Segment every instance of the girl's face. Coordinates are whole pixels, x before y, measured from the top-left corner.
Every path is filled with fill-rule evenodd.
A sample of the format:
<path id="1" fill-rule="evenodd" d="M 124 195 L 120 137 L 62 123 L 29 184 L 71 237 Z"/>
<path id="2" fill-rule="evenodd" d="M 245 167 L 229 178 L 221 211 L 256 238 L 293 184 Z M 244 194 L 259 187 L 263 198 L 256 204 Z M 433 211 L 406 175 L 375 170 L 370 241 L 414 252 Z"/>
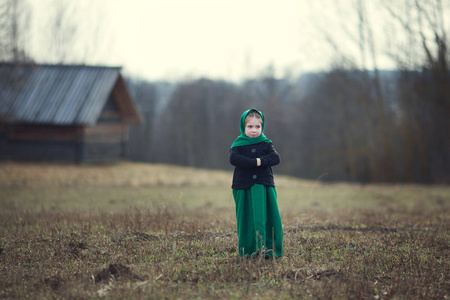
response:
<path id="1" fill-rule="evenodd" d="M 262 120 L 258 119 L 255 117 L 251 117 L 245 121 L 245 135 L 248 137 L 257 137 L 261 135 L 262 131 Z"/>

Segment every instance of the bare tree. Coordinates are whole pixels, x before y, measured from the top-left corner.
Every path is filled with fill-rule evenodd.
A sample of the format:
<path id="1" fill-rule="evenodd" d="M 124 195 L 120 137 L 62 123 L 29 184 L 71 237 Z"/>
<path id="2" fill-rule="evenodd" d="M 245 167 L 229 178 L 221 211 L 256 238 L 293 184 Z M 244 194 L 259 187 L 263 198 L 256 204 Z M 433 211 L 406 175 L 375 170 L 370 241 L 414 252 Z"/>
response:
<path id="1" fill-rule="evenodd" d="M 29 27 L 30 11 L 25 1 L 23 0 L 0 0 L 0 61 L 19 62 L 28 60 L 27 49 L 28 48 L 27 41 Z"/>
<path id="2" fill-rule="evenodd" d="M 448 131 L 450 127 L 450 91 L 448 87 L 450 84 L 448 43 L 446 34 L 445 16 L 449 9 L 443 6 L 441 1 L 406 0 L 392 5 L 386 5 L 385 7 L 400 30 L 407 33 L 407 40 L 400 44 L 393 56 L 402 72 L 402 76 L 399 82 L 399 102 L 402 113 L 400 121 L 400 127 L 402 134 L 402 154 L 405 180 L 410 181 L 435 182 L 449 182 L 450 162 Z"/>
<path id="3" fill-rule="evenodd" d="M 72 60 L 73 56 L 73 50 L 78 29 L 77 20 L 74 16 L 76 11 L 74 2 L 69 0 L 53 0 L 50 5 L 51 9 L 48 14 L 47 27 L 46 33 L 47 33 L 45 45 L 47 45 L 49 54 L 46 58 L 46 61 L 54 63 L 64 63 Z"/>
<path id="4" fill-rule="evenodd" d="M 46 14 L 37 14 L 34 23 L 34 30 L 40 34 L 35 34 L 35 38 L 33 52 L 37 61 L 51 63 L 94 64 L 104 63 L 104 57 L 108 55 L 107 49 L 110 44 L 111 35 L 109 34 L 106 21 L 103 17 L 103 7 L 99 1 L 92 1 L 50 0 L 42 0 L 39 6 L 34 3 L 34 9 L 37 13 L 44 7 L 46 7 Z"/>
<path id="5" fill-rule="evenodd" d="M 336 53 L 337 64 L 331 66 L 331 73 L 340 74 L 353 82 L 358 82 L 361 88 L 356 89 L 360 94 L 356 95 L 344 87 L 339 90 L 339 94 L 335 94 L 333 98 L 338 98 L 344 92 L 348 93 L 347 100 L 338 101 L 342 107 L 335 106 L 337 100 L 332 98 L 328 100 L 339 113 L 334 116 L 343 118 L 341 122 L 345 124 L 350 121 L 344 118 L 349 103 L 354 103 L 359 109 L 359 114 L 364 115 L 365 121 L 357 124 L 365 134 L 364 154 L 367 162 L 367 177 L 369 181 L 379 181 L 388 177 L 391 172 L 388 162 L 392 160 L 391 155 L 391 143 L 387 136 L 386 121 L 386 115 L 390 108 L 386 104 L 381 86 L 376 47 L 371 17 L 366 7 L 367 1 L 355 0 L 352 7 L 349 2 L 341 3 L 337 1 L 334 3 L 336 10 L 340 16 L 339 27 L 337 27 L 341 34 L 336 34 L 335 26 L 332 33 L 329 29 L 321 29 L 325 39 Z M 353 138 L 343 135 L 339 135 L 342 145 L 347 145 L 345 153 L 351 156 L 349 160 L 349 169 L 354 179 L 356 173 L 354 165 L 356 150 L 349 144 Z M 331 84 L 349 84 L 348 80 L 338 80 L 331 77 L 325 83 L 329 88 Z M 347 45 L 349 49 L 353 48 L 358 49 L 359 56 L 343 50 L 343 44 Z M 360 76 L 360 81 L 353 77 Z M 343 43 L 342 36 L 346 37 Z M 339 36 L 339 42 L 335 36 Z"/>
<path id="6" fill-rule="evenodd" d="M 387 110 L 380 83 L 379 67 L 377 61 L 377 55 L 372 25 L 366 7 L 366 2 L 362 0 L 357 0 L 356 7 L 358 16 L 359 46 L 361 58 L 361 67 L 364 90 L 362 99 L 364 102 L 364 113 L 369 119 L 367 130 L 368 148 L 368 158 L 370 162 L 371 178 L 375 181 L 386 180 L 392 172 L 389 163 L 391 160 L 392 146 L 387 137 L 386 120 L 386 116 Z M 370 64 L 372 71 L 369 76 L 368 60 L 370 60 Z"/>

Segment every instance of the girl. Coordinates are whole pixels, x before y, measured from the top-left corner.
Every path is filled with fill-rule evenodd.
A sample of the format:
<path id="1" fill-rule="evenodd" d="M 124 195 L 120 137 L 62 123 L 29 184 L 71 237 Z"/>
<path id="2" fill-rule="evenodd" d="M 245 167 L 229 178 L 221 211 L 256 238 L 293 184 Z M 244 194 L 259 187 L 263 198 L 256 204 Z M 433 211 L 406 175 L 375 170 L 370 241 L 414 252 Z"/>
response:
<path id="1" fill-rule="evenodd" d="M 239 244 L 239 256 L 250 257 L 262 255 L 266 258 L 274 257 L 281 257 L 284 251 L 282 225 L 277 203 L 277 197 L 272 170 L 272 166 L 279 164 L 281 158 L 274 148 L 272 142 L 263 134 L 264 128 L 264 115 L 256 109 L 251 109 L 244 112 L 240 120 L 240 130 L 241 134 L 233 143 L 230 150 L 230 163 L 235 166 L 232 185 L 234 199 L 236 206 L 237 228 Z"/>

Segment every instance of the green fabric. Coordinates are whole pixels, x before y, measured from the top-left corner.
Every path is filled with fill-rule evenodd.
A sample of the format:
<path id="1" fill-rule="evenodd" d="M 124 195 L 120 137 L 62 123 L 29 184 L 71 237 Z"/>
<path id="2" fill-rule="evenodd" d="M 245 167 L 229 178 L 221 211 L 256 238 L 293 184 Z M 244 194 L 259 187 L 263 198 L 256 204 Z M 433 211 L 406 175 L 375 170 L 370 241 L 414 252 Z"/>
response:
<path id="1" fill-rule="evenodd" d="M 251 188 L 243 190 L 233 190 L 233 194 L 236 206 L 237 227 L 239 248 L 239 256 L 254 257 L 261 254 L 267 257 L 281 257 L 284 252 L 282 223 L 277 203 L 277 194 L 274 187 L 268 187 L 258 184 L 254 184 Z"/>
<path id="2" fill-rule="evenodd" d="M 231 146 L 231 148 L 239 146 L 243 146 L 255 144 L 263 142 L 272 142 L 264 135 L 264 131 L 265 121 L 264 116 L 261 112 L 256 109 L 253 108 L 248 110 L 243 113 L 240 119 L 240 129 L 241 135 L 236 138 L 236 139 Z M 262 121 L 262 132 L 260 136 L 251 138 L 245 135 L 245 119 L 247 116 L 251 111 L 255 111 L 259 113 L 261 115 Z"/>

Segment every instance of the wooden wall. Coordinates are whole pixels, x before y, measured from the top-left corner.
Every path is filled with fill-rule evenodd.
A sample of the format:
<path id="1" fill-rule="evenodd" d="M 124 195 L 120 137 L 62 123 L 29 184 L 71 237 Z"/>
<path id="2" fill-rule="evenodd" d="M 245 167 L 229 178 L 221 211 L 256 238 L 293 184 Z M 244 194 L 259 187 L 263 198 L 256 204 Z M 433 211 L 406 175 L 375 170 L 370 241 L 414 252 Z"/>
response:
<path id="1" fill-rule="evenodd" d="M 125 156 L 125 145 L 128 139 L 128 127 L 122 124 L 100 124 L 94 127 L 85 127 L 82 142 L 82 156 L 83 161 L 110 161 L 119 160 Z"/>
<path id="2" fill-rule="evenodd" d="M 122 159 L 124 156 L 125 145 L 128 138 L 128 129 L 126 125 L 120 124 L 102 124 L 92 127 L 37 126 L 27 125 L 10 126 L 7 132 L 2 134 L 3 138 L 0 141 L 0 159 L 5 160 L 57 161 L 63 161 L 79 163 L 88 162 L 99 162 L 116 161 Z"/>
<path id="3" fill-rule="evenodd" d="M 82 132 L 82 128 L 73 126 L 43 126 L 21 125 L 10 125 L 4 129 L 0 143 L 0 158 L 4 160 L 22 160 L 45 161 L 78 161 L 79 143 Z"/>

